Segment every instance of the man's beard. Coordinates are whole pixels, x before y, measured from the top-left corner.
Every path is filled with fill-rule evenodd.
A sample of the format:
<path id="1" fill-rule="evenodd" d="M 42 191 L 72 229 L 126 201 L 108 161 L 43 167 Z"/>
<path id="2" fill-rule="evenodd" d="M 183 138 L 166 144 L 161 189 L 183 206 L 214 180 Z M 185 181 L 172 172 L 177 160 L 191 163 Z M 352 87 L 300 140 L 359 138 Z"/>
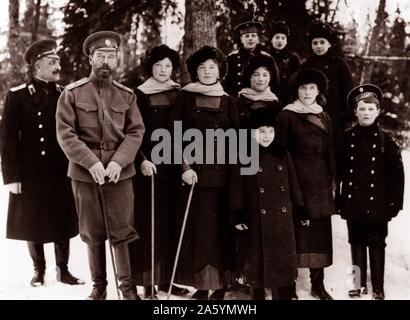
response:
<path id="1" fill-rule="evenodd" d="M 107 66 L 103 66 L 99 68 L 96 68 L 95 72 L 98 77 L 103 78 L 108 78 L 112 75 L 113 71 L 112 69 L 111 69 Z"/>

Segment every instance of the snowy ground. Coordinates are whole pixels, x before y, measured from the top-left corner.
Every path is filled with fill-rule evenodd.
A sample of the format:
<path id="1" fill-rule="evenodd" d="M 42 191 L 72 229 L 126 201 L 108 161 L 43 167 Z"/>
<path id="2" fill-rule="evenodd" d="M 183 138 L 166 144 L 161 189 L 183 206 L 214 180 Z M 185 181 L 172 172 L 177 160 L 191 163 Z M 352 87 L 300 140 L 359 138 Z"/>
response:
<path id="1" fill-rule="evenodd" d="M 87 261 L 86 245 L 77 237 L 71 240 L 70 270 L 75 275 L 85 280 L 87 285 L 79 286 L 67 286 L 56 281 L 55 274 L 54 250 L 51 244 L 45 245 L 47 265 L 46 286 L 38 288 L 32 288 L 28 285 L 32 275 L 32 266 L 25 242 L 5 239 L 6 214 L 7 210 L 8 194 L 0 182 L 0 300 L 82 300 L 90 293 L 92 284 L 90 278 Z M 408 300 L 410 297 L 410 183 L 406 180 L 405 203 L 405 209 L 389 225 L 389 235 L 387 240 L 385 289 L 387 299 Z M 347 230 L 345 222 L 338 217 L 333 216 L 333 225 L 334 264 L 326 270 L 326 287 L 333 297 L 338 300 L 347 299 L 346 293 L 347 289 L 348 270 L 350 263 L 350 252 L 347 240 Z M 310 294 L 310 284 L 307 270 L 299 269 L 299 277 L 297 285 L 297 292 L 300 299 L 309 300 L 314 299 Z M 108 299 L 116 299 L 116 294 L 109 262 L 108 263 L 109 286 L 108 291 Z M 410 152 L 403 152 L 403 157 L 405 164 L 406 178 L 410 177 Z M 227 299 L 246 299 L 246 296 L 236 293 L 229 294 Z M 372 299 L 370 294 L 360 299 L 367 300 Z M 160 299 L 166 299 L 165 294 L 159 294 Z M 369 288 L 371 288 L 369 279 Z"/>

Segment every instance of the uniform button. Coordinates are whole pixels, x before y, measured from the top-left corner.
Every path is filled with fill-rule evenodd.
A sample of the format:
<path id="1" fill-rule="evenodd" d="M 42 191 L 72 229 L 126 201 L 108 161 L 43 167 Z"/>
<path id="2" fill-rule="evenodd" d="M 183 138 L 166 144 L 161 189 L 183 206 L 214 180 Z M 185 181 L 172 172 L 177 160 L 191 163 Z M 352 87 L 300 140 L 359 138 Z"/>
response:
<path id="1" fill-rule="evenodd" d="M 349 182 L 349 186 L 352 186 L 354 184 L 351 182 Z"/>
<path id="2" fill-rule="evenodd" d="M 41 130 L 43 127 L 43 125 L 41 124 L 38 126 Z"/>
<path id="3" fill-rule="evenodd" d="M 374 133 L 374 136 L 378 136 L 378 133 Z"/>
<path id="4" fill-rule="evenodd" d="M 42 137 L 40 138 L 40 142 L 44 142 L 45 139 Z"/>
<path id="5" fill-rule="evenodd" d="M 351 132 L 353 133 L 350 135 L 355 136 L 355 133 Z"/>
<path id="6" fill-rule="evenodd" d="M 264 171 L 263 170 L 260 166 L 258 171 L 260 172 Z"/>
<path id="7" fill-rule="evenodd" d="M 158 109 L 154 109 L 154 112 L 158 112 Z"/>
<path id="8" fill-rule="evenodd" d="M 370 210 L 366 210 L 366 213 L 370 213 Z"/>
<path id="9" fill-rule="evenodd" d="M 42 151 L 41 154 L 43 157 L 45 155 L 45 151 Z"/>
<path id="10" fill-rule="evenodd" d="M 284 168 L 280 165 L 277 166 L 278 171 L 282 171 L 283 169 Z"/>
<path id="11" fill-rule="evenodd" d="M 373 170 L 371 170 L 371 174 L 374 174 L 376 172 Z"/>
<path id="12" fill-rule="evenodd" d="M 218 128 L 219 127 L 218 124 L 214 124 L 214 128 Z"/>
<path id="13" fill-rule="evenodd" d="M 372 196 L 371 195 L 370 200 L 373 200 L 375 198 Z"/>
<path id="14" fill-rule="evenodd" d="M 239 67 L 241 67 L 241 64 L 239 63 L 236 65 Z"/>
<path id="15" fill-rule="evenodd" d="M 283 213 L 287 212 L 287 208 L 286 207 L 282 207 L 281 210 Z"/>
<path id="16" fill-rule="evenodd" d="M 351 194 L 348 194 L 348 198 L 350 199 L 352 197 Z"/>
<path id="17" fill-rule="evenodd" d="M 41 116 L 42 113 L 40 112 L 38 112 L 38 116 Z"/>
<path id="18" fill-rule="evenodd" d="M 238 85 L 241 85 L 241 82 L 239 80 Z"/>
<path id="19" fill-rule="evenodd" d="M 265 209 L 261 209 L 260 213 L 261 211 L 261 214 L 266 214 L 266 210 Z"/>
<path id="20" fill-rule="evenodd" d="M 354 148 L 356 146 L 353 144 L 351 144 L 351 148 Z"/>
<path id="21" fill-rule="evenodd" d="M 285 191 L 285 187 L 284 186 L 280 186 L 280 191 L 283 192 Z"/>
<path id="22" fill-rule="evenodd" d="M 263 194 L 265 190 L 263 189 L 265 188 L 260 188 L 260 193 Z"/>
<path id="23" fill-rule="evenodd" d="M 376 148 L 376 144 L 372 144 L 374 145 L 371 147 Z"/>
<path id="24" fill-rule="evenodd" d="M 197 113 L 201 112 L 199 111 L 201 110 L 197 110 Z"/>
<path id="25" fill-rule="evenodd" d="M 353 173 L 353 169 L 350 169 L 349 172 L 352 173 Z"/>
<path id="26" fill-rule="evenodd" d="M 354 157 L 352 156 L 349 158 L 352 160 L 354 160 Z"/>
<path id="27" fill-rule="evenodd" d="M 374 184 L 373 183 L 369 186 L 372 188 L 374 188 Z"/>
<path id="28" fill-rule="evenodd" d="M 237 75 L 241 75 L 241 72 L 238 72 Z"/>
<path id="29" fill-rule="evenodd" d="M 375 161 L 377 159 L 374 157 L 372 157 L 372 161 Z"/>

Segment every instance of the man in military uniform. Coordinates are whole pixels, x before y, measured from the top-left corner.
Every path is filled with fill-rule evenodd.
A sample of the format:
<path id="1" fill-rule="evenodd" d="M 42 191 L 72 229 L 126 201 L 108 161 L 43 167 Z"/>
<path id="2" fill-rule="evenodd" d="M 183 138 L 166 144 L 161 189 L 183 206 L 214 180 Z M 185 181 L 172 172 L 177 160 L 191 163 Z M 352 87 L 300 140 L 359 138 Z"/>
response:
<path id="1" fill-rule="evenodd" d="M 240 24 L 235 27 L 234 30 L 240 48 L 230 53 L 227 58 L 228 66 L 228 72 L 224 84 L 224 88 L 226 92 L 235 97 L 243 86 L 241 79 L 242 75 L 243 64 L 252 56 L 257 55 L 270 55 L 261 49 L 260 42 L 260 35 L 262 28 L 262 23 L 255 21 L 248 21 Z M 271 86 L 272 92 L 277 93 L 278 83 L 278 72 L 276 66 L 276 76 L 272 75 Z"/>
<path id="2" fill-rule="evenodd" d="M 67 267 L 69 256 L 69 239 L 78 234 L 78 223 L 71 186 L 66 174 L 68 162 L 57 142 L 55 130 L 55 116 L 57 101 L 62 89 L 56 82 L 60 79 L 60 59 L 56 52 L 57 45 L 54 40 L 49 39 L 37 41 L 24 53 L 24 60 L 29 67 L 28 77 L 30 81 L 10 90 L 7 95 L 1 129 L 1 151 L 3 180 L 10 192 L 7 225 L 7 238 L 28 241 L 29 252 L 33 260 L 35 272 L 30 284 L 35 287 L 43 285 L 46 266 L 43 243 L 54 242 L 58 281 L 72 285 L 85 283 L 71 275 Z"/>
<path id="3" fill-rule="evenodd" d="M 135 175 L 134 158 L 140 146 L 144 132 L 144 127 L 133 91 L 112 79 L 112 75 L 118 64 L 118 51 L 121 39 L 117 33 L 110 31 L 99 31 L 88 36 L 83 44 L 83 53 L 88 56 L 92 68 L 90 76 L 67 86 L 58 101 L 57 114 L 57 135 L 59 143 L 69 160 L 68 174 L 72 180 L 72 185 L 79 218 L 80 237 L 88 246 L 89 265 L 94 286 L 89 299 L 96 300 L 106 299 L 106 267 L 105 242 L 107 236 L 114 248 L 116 264 L 120 286 L 124 299 L 131 300 L 139 299 L 131 274 L 130 258 L 127 244 L 137 239 L 138 235 L 134 228 L 133 191 L 131 177 Z"/>

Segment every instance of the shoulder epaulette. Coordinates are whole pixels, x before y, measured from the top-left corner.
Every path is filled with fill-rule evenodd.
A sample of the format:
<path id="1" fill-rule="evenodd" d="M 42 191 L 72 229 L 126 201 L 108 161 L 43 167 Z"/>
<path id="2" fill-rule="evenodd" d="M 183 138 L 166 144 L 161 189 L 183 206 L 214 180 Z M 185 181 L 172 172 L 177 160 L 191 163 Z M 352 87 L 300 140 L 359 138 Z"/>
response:
<path id="1" fill-rule="evenodd" d="M 269 56 L 271 56 L 268 52 L 261 50 L 261 54 Z"/>
<path id="2" fill-rule="evenodd" d="M 25 83 L 23 84 L 22 84 L 18 86 L 14 87 L 10 89 L 11 92 L 15 92 L 24 88 L 26 88 L 27 84 Z"/>
<path id="3" fill-rule="evenodd" d="M 33 95 L 36 91 L 36 90 L 33 84 L 30 84 L 28 87 L 28 88 L 30 95 Z"/>
<path id="4" fill-rule="evenodd" d="M 132 94 L 134 93 L 132 89 L 121 84 L 115 80 L 113 80 L 113 84 L 119 88 L 128 92 Z"/>
<path id="5" fill-rule="evenodd" d="M 56 87 L 57 91 L 61 93 L 62 91 L 63 93 L 64 87 L 58 84 L 56 84 Z"/>
<path id="6" fill-rule="evenodd" d="M 239 50 L 235 50 L 228 54 L 228 56 L 230 56 L 236 54 L 240 53 L 239 52 Z"/>
<path id="7" fill-rule="evenodd" d="M 73 89 L 81 86 L 89 82 L 89 78 L 83 78 L 79 80 L 66 86 L 66 89 L 69 91 Z"/>

